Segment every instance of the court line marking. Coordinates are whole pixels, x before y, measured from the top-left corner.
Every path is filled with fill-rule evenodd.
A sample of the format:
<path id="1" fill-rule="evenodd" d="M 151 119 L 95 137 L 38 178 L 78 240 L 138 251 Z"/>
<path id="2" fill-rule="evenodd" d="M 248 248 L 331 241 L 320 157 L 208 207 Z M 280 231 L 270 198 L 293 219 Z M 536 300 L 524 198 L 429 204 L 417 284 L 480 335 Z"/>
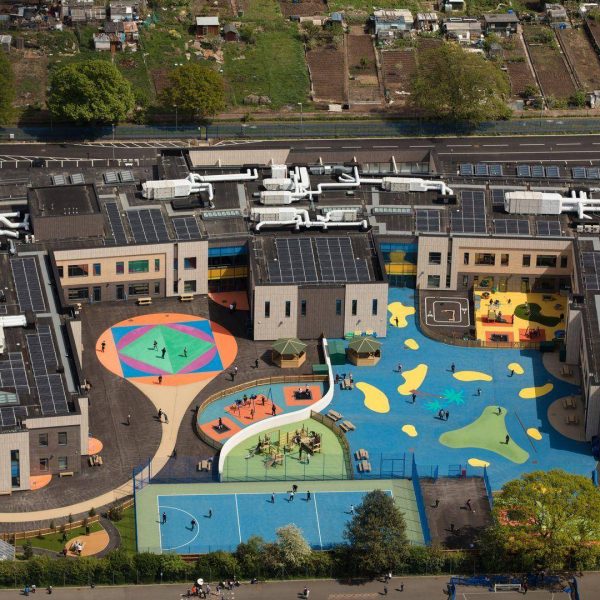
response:
<path id="1" fill-rule="evenodd" d="M 457 326 L 466 327 L 470 327 L 469 299 L 464 297 L 445 297 L 427 296 L 425 299 L 425 322 L 427 326 L 444 327 L 452 327 Z M 460 304 L 461 318 L 459 322 L 448 322 L 438 321 L 435 317 L 435 304 L 442 301 L 447 301 Z M 430 322 L 429 311 L 430 306 L 432 309 L 433 322 Z M 466 324 L 463 325 L 463 313 L 466 314 Z M 464 313 L 463 312 L 466 302 L 466 312 Z M 433 300 L 433 306 L 429 305 Z"/>
<path id="2" fill-rule="evenodd" d="M 241 544 L 242 542 L 241 529 L 240 523 L 239 510 L 238 504 L 237 493 L 235 493 L 234 496 L 235 497 L 236 513 L 238 529 L 239 540 Z"/>
<path id="3" fill-rule="evenodd" d="M 316 492 L 313 496 L 314 505 L 316 518 L 318 533 L 321 550 L 323 550 L 322 538 L 321 536 L 320 523 L 318 510 L 317 503 L 317 494 Z"/>
<path id="4" fill-rule="evenodd" d="M 157 498 L 171 498 L 179 496 L 227 496 L 250 495 L 266 495 L 270 500 L 271 492 L 222 492 L 218 492 L 214 494 L 208 493 L 190 493 L 184 494 L 180 493 L 172 494 L 163 494 L 157 495 Z M 367 493 L 381 488 L 375 487 L 371 489 L 343 490 L 322 490 L 317 493 L 326 494 L 358 493 L 363 492 Z M 286 480 L 272 480 L 271 483 L 286 483 Z M 275 495 L 285 495 L 289 492 L 282 491 L 284 492 L 275 492 Z M 393 491 L 390 489 L 385 489 L 381 491 L 390 492 L 393 496 Z M 310 481 L 305 479 L 306 483 L 310 483 Z M 238 483 L 245 483 L 243 482 L 235 482 Z"/>
<path id="5" fill-rule="evenodd" d="M 196 528 L 195 526 L 196 533 L 194 537 L 189 541 L 177 546 L 169 548 L 162 548 L 162 534 L 161 537 L 161 550 L 170 551 L 176 550 L 185 546 L 191 545 L 195 541 L 199 534 L 200 530 L 198 523 L 198 518 L 194 515 L 187 511 L 183 509 L 171 506 L 165 505 L 161 507 L 164 509 L 177 510 L 187 515 L 196 521 Z M 161 509 L 159 504 L 159 514 Z"/>

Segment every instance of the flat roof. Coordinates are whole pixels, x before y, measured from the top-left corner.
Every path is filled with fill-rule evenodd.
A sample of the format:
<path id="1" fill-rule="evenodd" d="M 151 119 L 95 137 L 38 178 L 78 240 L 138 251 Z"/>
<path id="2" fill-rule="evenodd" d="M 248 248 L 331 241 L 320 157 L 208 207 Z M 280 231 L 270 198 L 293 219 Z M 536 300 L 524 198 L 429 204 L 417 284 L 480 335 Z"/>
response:
<path id="1" fill-rule="evenodd" d="M 53 186 L 33 188 L 29 194 L 29 209 L 32 217 L 54 217 L 98 214 L 100 210 L 98 200 L 94 186 L 90 184 Z"/>
<path id="2" fill-rule="evenodd" d="M 286 164 L 290 150 L 286 148 L 260 149 L 245 149 L 241 147 L 236 149 L 226 150 L 218 150 L 214 149 L 206 150 L 191 150 L 189 153 L 190 164 L 192 168 L 203 167 L 227 167 L 249 165 L 260 165 L 267 166 L 273 164 Z"/>
<path id="3" fill-rule="evenodd" d="M 199 26 L 218 26 L 219 24 L 219 20 L 218 16 L 211 16 L 207 17 L 196 17 L 196 25 Z"/>

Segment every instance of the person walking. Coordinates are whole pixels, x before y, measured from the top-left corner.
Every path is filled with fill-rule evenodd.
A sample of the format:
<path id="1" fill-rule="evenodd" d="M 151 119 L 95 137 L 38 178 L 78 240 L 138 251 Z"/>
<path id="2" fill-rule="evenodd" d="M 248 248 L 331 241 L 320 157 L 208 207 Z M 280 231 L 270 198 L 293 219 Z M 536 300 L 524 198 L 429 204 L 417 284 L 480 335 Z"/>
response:
<path id="1" fill-rule="evenodd" d="M 510 369 L 510 372 L 509 377 L 513 377 L 514 373 L 514 369 Z"/>
<path id="2" fill-rule="evenodd" d="M 416 400 L 416 393 L 413 392 L 412 395 L 412 403 L 415 404 Z"/>
<path id="3" fill-rule="evenodd" d="M 497 411 L 498 416 L 500 416 L 502 413 L 502 409 L 503 408 L 499 407 L 498 406 Z"/>
<path id="4" fill-rule="evenodd" d="M 481 396 L 481 392 L 482 392 L 481 388 L 477 388 L 477 396 Z"/>
<path id="5" fill-rule="evenodd" d="M 473 512 L 473 510 L 471 504 L 471 500 L 470 498 L 466 500 L 465 504 L 469 511 Z"/>
<path id="6" fill-rule="evenodd" d="M 402 373 L 402 364 L 399 363 L 398 366 L 398 373 Z"/>
<path id="7" fill-rule="evenodd" d="M 129 414 L 128 413 L 126 422 L 127 426 L 130 426 L 131 424 L 131 415 Z"/>
<path id="8" fill-rule="evenodd" d="M 397 328 L 399 325 L 399 319 L 397 315 L 395 318 L 395 324 Z"/>
<path id="9" fill-rule="evenodd" d="M 440 409 L 438 413 L 438 417 L 440 420 L 444 420 L 444 415 L 445 417 L 444 410 L 442 409 Z"/>
<path id="10" fill-rule="evenodd" d="M 186 357 L 188 356 L 187 349 L 187 347 L 184 347 L 183 352 L 183 356 Z"/>
<path id="11" fill-rule="evenodd" d="M 106 342 L 104 341 L 102 341 L 101 346 L 101 352 L 105 353 Z"/>
<path id="12" fill-rule="evenodd" d="M 209 519 L 212 518 L 212 510 L 213 509 L 209 508 L 208 513 L 208 517 Z"/>
<path id="13" fill-rule="evenodd" d="M 158 420 L 162 422 L 162 420 L 163 412 L 161 408 L 159 408 L 157 415 L 158 416 Z"/>
<path id="14" fill-rule="evenodd" d="M 166 347 L 163 347 L 161 351 L 161 358 L 164 359 L 165 357 L 166 351 Z"/>
<path id="15" fill-rule="evenodd" d="M 276 406 L 273 402 L 272 406 L 271 411 L 272 416 L 276 416 Z"/>
<path id="16" fill-rule="evenodd" d="M 253 420 L 254 418 L 255 410 L 256 409 L 252 408 L 250 410 L 250 419 Z"/>
<path id="17" fill-rule="evenodd" d="M 154 340 L 153 345 L 153 350 L 157 350 L 158 346 L 158 344 L 157 340 Z"/>
<path id="18" fill-rule="evenodd" d="M 355 508 L 353 504 L 351 504 L 350 507 L 350 514 L 354 515 L 355 513 Z"/>
<path id="19" fill-rule="evenodd" d="M 275 493 L 272 493 L 271 496 L 271 503 L 274 504 L 275 504 Z"/>
<path id="20" fill-rule="evenodd" d="M 439 506 L 440 500 L 437 498 L 436 498 L 434 506 L 434 508 L 438 508 Z"/>
<path id="21" fill-rule="evenodd" d="M 257 369 L 259 368 L 259 359 L 257 358 L 255 359 L 254 368 Z"/>
<path id="22" fill-rule="evenodd" d="M 163 512 L 162 515 L 162 523 L 163 525 L 167 523 L 167 516 L 166 512 Z"/>
<path id="23" fill-rule="evenodd" d="M 384 586 L 384 589 L 383 594 L 386 595 L 388 594 L 388 590 L 387 586 Z"/>
<path id="24" fill-rule="evenodd" d="M 297 484 L 293 484 L 292 489 L 293 492 L 296 493 L 298 489 L 298 485 Z"/>
<path id="25" fill-rule="evenodd" d="M 306 496 L 306 501 L 310 501 L 311 499 L 311 492 L 309 491 L 307 491 Z"/>
<path id="26" fill-rule="evenodd" d="M 194 531 L 197 523 L 196 524 L 196 520 L 192 518 L 191 523 L 191 530 Z"/>
<path id="27" fill-rule="evenodd" d="M 510 441 L 510 437 L 508 433 L 505 438 L 505 444 L 508 445 Z"/>
<path id="28" fill-rule="evenodd" d="M 451 365 L 450 369 L 453 374 L 454 374 L 456 369 L 454 361 Z"/>
<path id="29" fill-rule="evenodd" d="M 303 595 L 305 599 L 308 599 L 310 595 L 310 589 L 307 587 L 305 587 L 303 591 Z"/>
<path id="30" fill-rule="evenodd" d="M 294 499 L 294 495 L 295 495 L 294 491 L 291 491 L 289 494 L 289 500 L 287 501 L 292 502 Z"/>
<path id="31" fill-rule="evenodd" d="M 158 383 L 159 385 L 162 384 L 163 378 L 162 374 L 161 376 L 160 374 L 158 377 Z"/>
<path id="32" fill-rule="evenodd" d="M 449 417 L 449 412 L 447 409 L 445 412 L 445 420 L 448 421 Z"/>

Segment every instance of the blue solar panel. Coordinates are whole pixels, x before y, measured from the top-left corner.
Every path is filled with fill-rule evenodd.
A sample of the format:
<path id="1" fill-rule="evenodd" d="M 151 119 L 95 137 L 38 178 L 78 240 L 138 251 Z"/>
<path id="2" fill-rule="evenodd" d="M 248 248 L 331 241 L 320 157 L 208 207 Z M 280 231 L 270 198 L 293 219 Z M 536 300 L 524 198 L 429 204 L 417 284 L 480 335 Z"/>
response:
<path id="1" fill-rule="evenodd" d="M 517 168 L 517 176 L 522 177 L 530 177 L 531 175 L 531 170 L 529 165 L 518 165 Z"/>
<path id="2" fill-rule="evenodd" d="M 472 164 L 461 164 L 460 167 L 460 174 L 464 176 L 474 175 L 474 169 Z"/>
<path id="3" fill-rule="evenodd" d="M 551 165 L 546 167 L 546 177 L 551 178 L 559 178 L 560 176 L 560 170 L 559 166 Z"/>
<path id="4" fill-rule="evenodd" d="M 492 176 L 503 176 L 503 169 L 502 165 L 498 164 L 493 164 L 489 165 L 489 175 Z"/>
<path id="5" fill-rule="evenodd" d="M 531 175 L 532 177 L 543 178 L 545 175 L 545 170 L 543 166 L 541 165 L 533 165 L 531 168 Z"/>
<path id="6" fill-rule="evenodd" d="M 596 167 L 588 167 L 586 170 L 586 175 L 588 179 L 600 179 L 600 168 Z"/>
<path id="7" fill-rule="evenodd" d="M 585 167 L 573 167 L 572 170 L 572 177 L 575 179 L 585 179 L 586 177 L 586 171 Z"/>
<path id="8" fill-rule="evenodd" d="M 488 174 L 488 165 L 483 163 L 480 163 L 475 165 L 475 174 L 478 176 L 487 176 Z"/>

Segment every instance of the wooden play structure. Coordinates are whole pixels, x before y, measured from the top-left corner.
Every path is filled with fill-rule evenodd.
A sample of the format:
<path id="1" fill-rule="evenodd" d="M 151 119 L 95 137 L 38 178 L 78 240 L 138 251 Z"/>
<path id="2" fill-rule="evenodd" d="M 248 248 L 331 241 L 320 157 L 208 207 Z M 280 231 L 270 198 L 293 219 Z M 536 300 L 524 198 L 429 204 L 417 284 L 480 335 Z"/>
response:
<path id="1" fill-rule="evenodd" d="M 307 427 L 303 425 L 301 429 L 281 433 L 280 429 L 270 434 L 265 434 L 264 438 L 259 437 L 254 453 L 263 456 L 266 467 L 275 467 L 283 464 L 285 454 L 292 454 L 297 452 L 299 460 L 302 460 L 302 456 L 312 456 L 316 453 L 321 451 L 321 447 L 322 439 L 320 434 L 314 431 L 309 431 Z"/>

